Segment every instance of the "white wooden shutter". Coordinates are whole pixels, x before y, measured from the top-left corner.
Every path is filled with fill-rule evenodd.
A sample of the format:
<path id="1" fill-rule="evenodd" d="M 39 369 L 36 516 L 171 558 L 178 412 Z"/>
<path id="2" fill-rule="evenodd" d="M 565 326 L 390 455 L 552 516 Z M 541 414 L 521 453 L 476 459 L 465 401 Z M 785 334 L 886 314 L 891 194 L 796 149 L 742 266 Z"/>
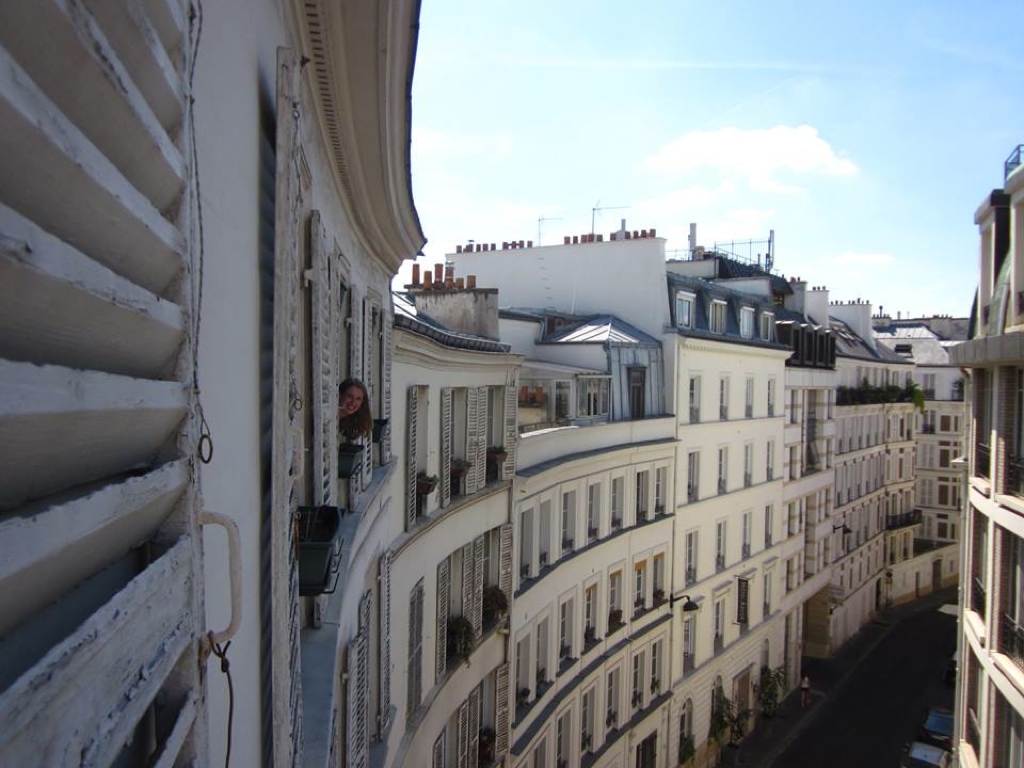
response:
<path id="1" fill-rule="evenodd" d="M 474 547 L 473 543 L 467 543 L 462 548 L 462 580 L 461 584 L 462 594 L 462 615 L 472 623 L 474 610 L 474 578 L 475 574 Z"/>
<path id="2" fill-rule="evenodd" d="M 350 313 L 350 330 L 349 369 L 348 376 L 362 380 L 364 376 L 363 367 L 363 344 L 364 340 L 363 321 L 363 298 L 356 289 L 352 288 L 349 299 Z"/>
<path id="3" fill-rule="evenodd" d="M 413 589 L 410 597 L 409 632 L 409 660 L 407 680 L 407 697 L 406 724 L 410 722 L 421 701 L 422 693 L 422 650 L 423 628 L 424 582 L 421 578 Z"/>
<path id="4" fill-rule="evenodd" d="M 301 116 L 299 90 L 301 67 L 294 51 L 278 49 L 276 151 L 277 191 L 275 205 L 274 350 L 273 370 L 274 380 L 272 425 L 273 435 L 271 489 L 270 574 L 271 690 L 274 731 L 273 748 L 275 765 L 295 765 L 301 758 L 302 731 L 298 580 L 292 531 L 292 520 L 296 505 L 294 478 L 298 476 L 303 453 L 298 444 L 303 414 L 293 406 L 298 401 L 300 376 L 299 353 L 300 270 L 299 245 L 302 239 L 295 211 L 300 209 L 302 184 L 298 171 L 300 150 L 299 123 Z"/>
<path id="5" fill-rule="evenodd" d="M 452 420 L 453 392 L 451 388 L 442 388 L 441 393 L 441 426 L 440 475 L 439 479 L 441 496 L 440 505 L 446 508 L 450 503 L 452 491 L 451 484 L 451 446 L 453 425 Z"/>
<path id="6" fill-rule="evenodd" d="M 514 380 L 511 385 L 505 387 L 504 408 L 504 445 L 508 457 L 500 469 L 500 475 L 503 480 L 509 480 L 515 475 L 515 461 L 518 438 L 517 408 L 518 404 L 517 384 Z"/>
<path id="7" fill-rule="evenodd" d="M 474 565 L 471 611 L 471 619 L 476 637 L 482 636 L 482 596 L 483 584 L 484 536 L 478 536 L 473 543 L 473 567 Z"/>
<path id="8" fill-rule="evenodd" d="M 337 408 L 332 406 L 337 387 L 333 353 L 335 348 L 332 332 L 333 292 L 331 283 L 330 256 L 326 241 L 326 236 L 319 211 L 313 211 L 310 218 L 311 268 L 309 276 L 311 292 L 311 335 L 313 418 L 313 486 L 314 502 L 319 505 L 334 504 L 336 476 L 334 465 L 337 448 Z"/>
<path id="9" fill-rule="evenodd" d="M 382 308 L 382 330 L 383 334 L 381 371 L 382 379 L 380 384 L 382 391 L 382 404 L 381 417 L 390 420 L 392 413 L 392 379 L 391 375 L 392 355 L 392 349 L 393 309 L 389 300 L 387 313 Z M 392 454 L 391 437 L 392 431 L 390 425 L 385 430 L 380 443 L 381 464 L 389 462 Z"/>
<path id="10" fill-rule="evenodd" d="M 499 571 L 498 586 L 505 595 L 510 607 L 512 603 L 513 575 L 513 524 L 502 524 L 499 529 Z"/>
<path id="11" fill-rule="evenodd" d="M 172 0 L 129 10 L 123 2 L 89 9 L 78 3 L 0 3 L 0 383 L 0 588 L 5 640 L 33 632 L 29 659 L 5 647 L 0 664 L 13 681 L 0 694 L 0 765 L 113 764 L 158 696 L 167 703 L 166 721 L 182 739 L 154 744 L 169 762 L 185 762 L 203 738 L 207 695 L 195 652 L 204 627 L 193 470 L 198 434 L 192 360 L 196 339 L 198 250 L 186 229 L 196 212 L 187 152 L 190 48 L 184 2 Z M 94 592 L 95 611 L 73 595 L 99 586 L 89 578 L 112 565 L 133 576 L 118 588 Z M 29 618 L 48 605 L 65 619 L 79 615 L 66 630 L 31 631 Z M 159 537 L 169 546 L 150 562 L 129 549 Z M 178 14 L 179 24 L 148 35 L 161 11 Z"/>
<path id="12" fill-rule="evenodd" d="M 416 491 L 417 481 L 417 467 L 416 463 L 417 435 L 418 387 L 414 385 L 409 387 L 407 391 L 406 435 L 406 495 L 405 499 L 406 513 L 406 530 L 410 530 L 416 523 L 418 510 L 417 506 L 418 500 Z"/>
<path id="13" fill-rule="evenodd" d="M 435 675 L 438 680 L 444 677 L 447 671 L 447 628 L 449 612 L 450 588 L 450 568 L 449 559 L 445 558 L 437 565 L 436 616 L 435 651 Z"/>
<path id="14" fill-rule="evenodd" d="M 380 657 L 379 662 L 379 721 L 378 735 L 381 739 L 391 720 L 391 640 L 390 636 L 391 586 L 391 567 L 393 555 L 392 550 L 387 550 L 382 553 L 380 560 L 379 636 Z"/>
<path id="15" fill-rule="evenodd" d="M 368 761 L 367 696 L 369 679 L 368 670 L 368 633 L 366 627 L 362 627 L 349 644 L 348 655 L 347 704 L 348 710 L 346 767 L 351 768 L 366 768 Z"/>
<path id="16" fill-rule="evenodd" d="M 457 737 L 458 750 L 457 763 L 458 768 L 468 768 L 469 764 L 468 756 L 469 746 L 469 706 L 468 701 L 463 701 L 458 710 L 457 721 L 458 732 Z"/>
<path id="17" fill-rule="evenodd" d="M 432 768 L 446 768 L 445 759 L 445 751 L 446 729 L 443 729 L 434 742 L 432 753 Z"/>
<path id="18" fill-rule="evenodd" d="M 363 374 L 363 379 L 371 400 L 377 400 L 379 394 L 377 390 L 377 373 L 374 369 L 374 351 L 375 347 L 379 349 L 379 340 L 376 336 L 373 321 L 374 308 L 372 302 L 368 299 L 363 299 L 363 362 L 362 366 Z M 361 468 L 361 481 L 360 491 L 368 488 L 371 481 L 374 462 L 374 452 L 372 437 L 365 437 L 362 441 L 364 445 L 363 460 Z"/>
<path id="19" fill-rule="evenodd" d="M 480 708 L 480 687 L 478 686 L 470 692 L 468 703 L 468 735 L 469 739 L 468 754 L 468 764 L 469 768 L 477 768 L 478 764 L 479 752 Z"/>
<path id="20" fill-rule="evenodd" d="M 478 457 L 480 442 L 480 388 L 469 388 L 466 392 L 466 402 L 467 406 L 465 438 L 465 457 L 471 464 L 467 472 L 465 482 L 467 495 L 476 492 L 482 485 L 480 478 L 482 472 L 486 475 L 486 466 L 481 467 Z"/>
<path id="21" fill-rule="evenodd" d="M 475 426 L 476 440 L 475 452 L 472 459 L 478 468 L 476 490 L 480 490 L 486 485 L 487 477 L 486 461 L 487 457 L 487 430 L 489 414 L 489 388 L 480 386 L 477 390 L 477 399 L 478 407 Z"/>
<path id="22" fill-rule="evenodd" d="M 496 679 L 495 730 L 496 734 L 495 743 L 495 758 L 500 761 L 509 748 L 510 738 L 510 722 L 509 718 L 510 704 L 510 671 L 508 663 L 503 663 L 496 669 Z"/>

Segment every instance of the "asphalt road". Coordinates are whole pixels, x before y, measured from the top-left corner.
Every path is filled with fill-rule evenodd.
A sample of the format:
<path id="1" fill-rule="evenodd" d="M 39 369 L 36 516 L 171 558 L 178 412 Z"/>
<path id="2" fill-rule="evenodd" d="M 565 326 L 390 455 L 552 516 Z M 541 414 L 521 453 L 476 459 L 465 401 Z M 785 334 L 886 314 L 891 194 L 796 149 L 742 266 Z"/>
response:
<path id="1" fill-rule="evenodd" d="M 932 705 L 953 706 L 953 689 L 942 682 L 943 673 L 956 647 L 956 617 L 938 610 L 932 610 L 903 618 L 860 664 L 843 686 L 822 702 L 818 715 L 774 764 L 778 768 L 887 768 L 897 765 L 905 745 L 914 739 L 925 710 Z"/>

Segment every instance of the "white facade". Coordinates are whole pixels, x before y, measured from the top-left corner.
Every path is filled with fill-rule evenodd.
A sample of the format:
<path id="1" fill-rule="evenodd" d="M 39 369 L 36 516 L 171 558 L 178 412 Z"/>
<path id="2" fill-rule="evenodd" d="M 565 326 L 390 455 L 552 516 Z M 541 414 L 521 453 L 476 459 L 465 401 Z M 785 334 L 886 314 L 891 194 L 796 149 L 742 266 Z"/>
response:
<path id="1" fill-rule="evenodd" d="M 1024 431 L 1024 351 L 1021 344 L 1024 319 L 1017 297 L 1024 275 L 1024 173 L 1019 166 L 1021 147 L 1017 147 L 1007 164 L 1004 189 L 991 192 L 974 215 L 981 239 L 979 288 L 968 340 L 951 351 L 952 362 L 969 370 L 968 398 L 971 404 L 962 531 L 961 561 L 963 565 L 956 719 L 954 737 L 960 766 L 1019 765 L 1024 759 L 1024 520 L 1021 462 Z"/>

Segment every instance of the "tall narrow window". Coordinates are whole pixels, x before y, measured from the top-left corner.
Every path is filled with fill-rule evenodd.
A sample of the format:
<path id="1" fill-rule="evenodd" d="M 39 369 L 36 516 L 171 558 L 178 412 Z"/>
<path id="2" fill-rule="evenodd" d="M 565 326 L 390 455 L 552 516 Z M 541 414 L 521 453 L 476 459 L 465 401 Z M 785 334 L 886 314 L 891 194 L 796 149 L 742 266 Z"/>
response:
<path id="1" fill-rule="evenodd" d="M 571 657 L 573 648 L 574 603 L 573 599 L 569 599 L 561 604 L 560 608 L 559 625 L 559 635 L 560 649 L 559 656 L 560 660 L 565 660 Z"/>
<path id="2" fill-rule="evenodd" d="M 745 394 L 745 418 L 753 418 L 754 387 L 754 377 L 746 377 Z"/>
<path id="3" fill-rule="evenodd" d="M 574 490 L 562 493 L 562 550 L 563 554 L 570 553 L 573 549 L 575 540 L 576 522 L 576 492 Z"/>
<path id="4" fill-rule="evenodd" d="M 764 538 L 765 548 L 770 548 L 773 544 L 773 506 L 769 504 L 765 506 L 764 513 Z"/>
<path id="5" fill-rule="evenodd" d="M 715 300 L 711 302 L 709 316 L 709 330 L 714 333 L 724 334 L 726 329 L 726 302 Z"/>
<path id="6" fill-rule="evenodd" d="M 619 723 L 619 710 L 621 702 L 621 684 L 620 680 L 621 672 L 621 668 L 617 666 L 608 672 L 607 676 L 606 695 L 605 701 L 607 709 L 606 716 L 606 728 L 611 729 L 617 728 Z"/>
<path id="7" fill-rule="evenodd" d="M 621 529 L 622 525 L 624 505 L 624 478 L 620 476 L 612 479 L 611 484 L 611 526 L 613 530 Z"/>
<path id="8" fill-rule="evenodd" d="M 701 415 L 701 376 L 691 376 L 689 379 L 689 419 L 690 423 L 699 423 Z"/>
<path id="9" fill-rule="evenodd" d="M 767 414 L 770 418 L 775 416 L 775 397 L 776 383 L 774 378 L 770 378 L 767 383 Z"/>
<path id="10" fill-rule="evenodd" d="M 740 314 L 740 333 L 742 337 L 748 339 L 753 337 L 755 310 L 751 307 L 742 307 Z"/>
<path id="11" fill-rule="evenodd" d="M 751 544 L 750 546 L 752 527 L 752 511 L 744 511 L 742 518 L 742 555 L 744 559 L 750 557 L 751 551 Z"/>
<path id="12" fill-rule="evenodd" d="M 688 672 L 693 670 L 695 661 L 696 625 L 696 619 L 691 615 L 686 615 L 683 620 L 683 669 L 684 673 Z"/>
<path id="13" fill-rule="evenodd" d="M 687 532 L 685 536 L 685 582 L 688 587 L 697 581 L 698 570 L 698 530 L 695 529 Z"/>
<path id="14" fill-rule="evenodd" d="M 727 520 L 721 520 L 716 523 L 716 571 L 722 571 L 726 566 L 726 532 Z"/>
<path id="15" fill-rule="evenodd" d="M 770 482 L 774 479 L 774 440 L 771 439 L 766 442 L 766 480 Z"/>
<path id="16" fill-rule="evenodd" d="M 634 565 L 634 609 L 640 612 L 646 608 L 646 599 L 647 565 L 646 561 L 640 561 Z"/>
<path id="17" fill-rule="evenodd" d="M 772 341 L 775 339 L 774 328 L 774 317 L 773 313 L 767 312 L 762 312 L 760 315 L 760 338 L 766 341 Z"/>
<path id="18" fill-rule="evenodd" d="M 714 648 L 716 653 L 720 652 L 724 645 L 724 633 L 726 609 L 724 597 L 715 601 L 714 606 Z"/>
<path id="19" fill-rule="evenodd" d="M 642 650 L 633 655 L 632 666 L 632 686 L 631 703 L 633 708 L 637 709 L 643 706 L 644 696 L 644 679 L 645 655 Z"/>
<path id="20" fill-rule="evenodd" d="M 720 447 L 718 450 L 718 493 L 723 494 L 727 492 L 728 456 L 728 447 Z"/>
<path id="21" fill-rule="evenodd" d="M 699 483 L 700 455 L 699 451 L 692 451 L 688 453 L 687 495 L 687 499 L 689 503 L 696 502 L 699 498 Z"/>
<path id="22" fill-rule="evenodd" d="M 751 487 L 753 480 L 753 443 L 748 443 L 744 445 L 744 487 Z"/>
<path id="23" fill-rule="evenodd" d="M 694 295 L 678 292 L 676 293 L 676 325 L 681 328 L 691 328 L 693 320 L 693 313 Z"/>
<path id="24" fill-rule="evenodd" d="M 595 583 L 587 587 L 584 592 L 584 637 L 585 643 L 591 643 L 595 641 L 597 630 L 597 612 L 598 608 L 597 603 L 597 584 Z"/>
<path id="25" fill-rule="evenodd" d="M 668 471 L 666 467 L 658 467 L 655 471 L 655 513 L 659 515 L 665 514 L 666 510 L 666 496 L 667 492 L 666 488 Z"/>
<path id="26" fill-rule="evenodd" d="M 601 486 L 597 483 L 588 485 L 587 519 L 588 531 L 588 540 L 593 541 L 597 539 L 599 532 L 600 510 L 600 496 Z"/>
<path id="27" fill-rule="evenodd" d="M 630 412 L 630 417 L 634 419 L 640 419 L 645 417 L 646 413 L 645 404 L 646 374 L 646 368 L 640 367 L 632 366 L 628 368 L 628 377 Z"/>
<path id="28" fill-rule="evenodd" d="M 635 518 L 637 523 L 642 522 L 647 520 L 649 508 L 649 484 L 650 472 L 647 470 L 636 472 Z"/>
<path id="29" fill-rule="evenodd" d="M 720 403 L 719 416 L 720 420 L 728 420 L 729 416 L 729 379 L 723 376 L 720 380 L 720 384 L 719 399 Z"/>

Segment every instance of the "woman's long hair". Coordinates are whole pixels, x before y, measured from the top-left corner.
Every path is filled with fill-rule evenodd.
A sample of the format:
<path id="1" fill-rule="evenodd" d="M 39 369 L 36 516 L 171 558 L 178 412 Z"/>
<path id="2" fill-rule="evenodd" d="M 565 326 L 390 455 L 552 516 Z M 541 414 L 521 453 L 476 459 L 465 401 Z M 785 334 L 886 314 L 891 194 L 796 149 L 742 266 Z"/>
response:
<path id="1" fill-rule="evenodd" d="M 371 435 L 373 427 L 373 423 L 370 406 L 370 398 L 367 388 L 359 379 L 349 378 L 341 382 L 339 389 L 339 432 L 346 438 L 352 440 Z M 361 406 L 353 415 L 340 415 L 340 405 L 344 398 L 346 392 L 352 387 L 356 387 L 362 391 L 363 399 Z"/>

